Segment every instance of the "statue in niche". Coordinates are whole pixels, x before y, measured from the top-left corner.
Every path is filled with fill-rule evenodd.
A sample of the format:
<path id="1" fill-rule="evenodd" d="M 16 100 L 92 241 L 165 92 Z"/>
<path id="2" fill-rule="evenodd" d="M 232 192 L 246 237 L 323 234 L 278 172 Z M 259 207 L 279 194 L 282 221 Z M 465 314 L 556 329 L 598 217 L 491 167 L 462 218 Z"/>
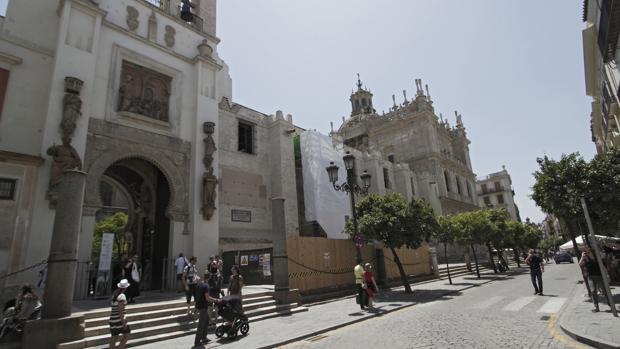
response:
<path id="1" fill-rule="evenodd" d="M 212 217 L 216 208 L 215 206 L 216 194 L 216 187 L 218 183 L 217 177 L 213 173 L 213 168 L 209 172 L 203 175 L 203 194 L 202 198 L 203 204 L 202 210 L 203 216 L 205 220 L 210 220 Z"/>
<path id="2" fill-rule="evenodd" d="M 203 161 L 207 172 L 203 176 L 202 210 L 204 219 L 209 221 L 212 217 L 216 208 L 215 206 L 216 194 L 216 187 L 218 183 L 217 177 L 213 174 L 214 170 L 212 166 L 214 152 L 217 150 L 215 142 L 212 136 L 214 132 L 215 123 L 211 122 L 205 122 L 203 125 L 203 131 L 206 135 L 204 140 L 205 146 L 205 154 Z"/>
<path id="3" fill-rule="evenodd" d="M 203 162 L 207 171 L 212 171 L 213 154 L 217 150 L 215 141 L 212 136 L 214 132 L 214 128 L 215 124 L 212 122 L 205 122 L 203 125 L 203 130 L 206 135 L 204 139 L 205 147 L 205 155 L 203 159 Z"/>
<path id="4" fill-rule="evenodd" d="M 62 179 L 63 171 L 75 169 L 81 170 L 82 166 L 82 163 L 78 153 L 71 145 L 71 138 L 63 137 L 62 141 L 62 145 L 53 145 L 47 149 L 46 153 L 54 158 L 51 167 L 51 172 L 49 186 L 49 191 L 54 193 L 57 186 Z"/>
<path id="5" fill-rule="evenodd" d="M 60 126 L 63 138 L 68 138 L 72 136 L 76 128 L 76 122 L 78 118 L 82 115 L 81 110 L 82 102 L 79 96 L 75 94 L 71 93 L 66 93 L 63 99 L 63 115 Z"/>

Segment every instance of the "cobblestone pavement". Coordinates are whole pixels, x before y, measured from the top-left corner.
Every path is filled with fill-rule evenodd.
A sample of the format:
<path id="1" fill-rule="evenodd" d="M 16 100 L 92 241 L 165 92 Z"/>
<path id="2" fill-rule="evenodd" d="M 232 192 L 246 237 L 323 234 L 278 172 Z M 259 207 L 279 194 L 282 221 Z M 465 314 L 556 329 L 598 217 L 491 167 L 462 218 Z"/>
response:
<path id="1" fill-rule="evenodd" d="M 417 305 L 290 344 L 285 348 L 348 348 L 371 347 L 408 348 L 590 348 L 563 334 L 557 323 L 557 315 L 566 305 L 566 301 L 583 286 L 577 284 L 578 273 L 574 264 L 548 265 L 546 271 L 543 275 L 545 296 L 534 296 L 528 274 L 514 275 L 506 279 L 476 287 L 430 302 Z"/>

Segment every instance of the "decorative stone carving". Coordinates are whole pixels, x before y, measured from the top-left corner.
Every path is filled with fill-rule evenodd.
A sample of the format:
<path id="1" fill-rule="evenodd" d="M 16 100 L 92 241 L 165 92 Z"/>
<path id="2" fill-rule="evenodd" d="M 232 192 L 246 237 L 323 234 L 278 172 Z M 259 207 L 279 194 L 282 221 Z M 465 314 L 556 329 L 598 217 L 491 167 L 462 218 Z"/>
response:
<path id="1" fill-rule="evenodd" d="M 62 179 L 63 171 L 75 169 L 82 170 L 82 163 L 78 153 L 71 145 L 71 138 L 63 137 L 62 140 L 62 145 L 53 145 L 47 149 L 46 153 L 54 158 L 51 167 L 51 171 L 47 197 L 50 202 L 50 206 L 54 208 L 57 198 L 57 188 Z"/>
<path id="2" fill-rule="evenodd" d="M 202 42 L 202 43 L 197 46 L 199 53 L 200 56 L 205 57 L 211 57 L 211 55 L 213 52 L 213 48 L 209 45 L 208 44 L 208 40 L 206 39 L 205 38 Z"/>
<path id="3" fill-rule="evenodd" d="M 133 31 L 137 30 L 139 23 L 138 19 L 139 13 L 137 9 L 135 7 L 131 6 L 127 6 L 126 11 L 127 11 L 126 22 L 130 30 Z"/>
<path id="4" fill-rule="evenodd" d="M 165 31 L 164 40 L 167 47 L 172 48 L 175 44 L 175 35 L 176 33 L 175 28 L 169 25 L 165 25 Z"/>
<path id="5" fill-rule="evenodd" d="M 232 110 L 229 100 L 227 97 L 222 97 L 222 98 L 218 106 L 220 108 L 218 109 L 222 109 L 231 112 Z"/>
<path id="6" fill-rule="evenodd" d="M 163 74 L 127 61 L 123 61 L 121 72 L 121 85 L 119 89 L 118 98 L 117 111 L 122 112 L 128 112 L 142 115 L 157 120 L 165 122 L 169 122 L 169 102 L 172 78 Z"/>
<path id="7" fill-rule="evenodd" d="M 60 125 L 61 133 L 63 138 L 68 138 L 72 137 L 76 127 L 76 121 L 81 115 L 81 108 L 82 102 L 79 96 L 83 83 L 81 80 L 74 77 L 65 77 L 65 94 L 63 98 L 63 116 Z"/>
<path id="8" fill-rule="evenodd" d="M 212 136 L 214 132 L 215 123 L 211 122 L 205 122 L 203 125 L 203 132 L 207 135 L 204 139 L 205 147 L 205 154 L 203 160 L 203 162 L 207 171 L 203 176 L 203 186 L 202 201 L 203 205 L 202 210 L 204 220 L 211 220 L 215 210 L 216 188 L 218 181 L 217 177 L 213 174 L 214 170 L 212 166 L 214 153 L 217 149 L 216 144 Z"/>
<path id="9" fill-rule="evenodd" d="M 148 25 L 147 38 L 149 41 L 156 42 L 157 40 L 157 20 L 155 12 L 153 11 L 149 17 L 148 21 Z"/>

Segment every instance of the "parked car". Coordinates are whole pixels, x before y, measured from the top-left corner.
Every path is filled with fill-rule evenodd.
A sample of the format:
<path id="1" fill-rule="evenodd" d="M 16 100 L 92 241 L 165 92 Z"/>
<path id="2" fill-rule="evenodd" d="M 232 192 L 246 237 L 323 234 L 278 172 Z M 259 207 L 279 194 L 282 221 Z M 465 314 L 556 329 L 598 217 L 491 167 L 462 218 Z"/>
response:
<path id="1" fill-rule="evenodd" d="M 561 262 L 565 262 L 574 263 L 573 257 L 568 253 L 566 252 L 557 252 L 554 256 L 554 260 L 556 264 L 560 264 Z"/>

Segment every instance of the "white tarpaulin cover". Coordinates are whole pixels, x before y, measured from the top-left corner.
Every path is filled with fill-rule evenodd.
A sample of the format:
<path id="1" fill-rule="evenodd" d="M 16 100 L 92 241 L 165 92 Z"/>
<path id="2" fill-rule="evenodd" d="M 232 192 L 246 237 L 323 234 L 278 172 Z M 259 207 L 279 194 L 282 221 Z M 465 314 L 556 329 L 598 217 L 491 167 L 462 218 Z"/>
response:
<path id="1" fill-rule="evenodd" d="M 333 161 L 339 168 L 339 176 L 338 185 L 346 180 L 346 171 L 342 158 L 343 154 L 332 147 L 332 139 L 315 131 L 307 130 L 300 135 L 300 143 L 303 171 L 305 215 L 307 221 L 317 221 L 327 234 L 328 238 L 337 239 L 346 239 L 350 237 L 344 233 L 345 216 L 350 216 L 350 208 L 349 197 L 347 193 L 335 190 L 329 180 L 326 168 Z"/>
<path id="2" fill-rule="evenodd" d="M 609 236 L 595 235 L 599 244 L 602 243 L 620 243 L 620 238 L 611 237 Z M 573 249 L 573 245 L 571 240 L 568 240 L 568 241 L 560 246 L 559 247 L 560 250 L 567 251 L 572 251 Z M 576 241 L 579 249 L 583 248 L 585 243 L 584 242 L 583 237 L 580 235 L 575 238 Z"/>

